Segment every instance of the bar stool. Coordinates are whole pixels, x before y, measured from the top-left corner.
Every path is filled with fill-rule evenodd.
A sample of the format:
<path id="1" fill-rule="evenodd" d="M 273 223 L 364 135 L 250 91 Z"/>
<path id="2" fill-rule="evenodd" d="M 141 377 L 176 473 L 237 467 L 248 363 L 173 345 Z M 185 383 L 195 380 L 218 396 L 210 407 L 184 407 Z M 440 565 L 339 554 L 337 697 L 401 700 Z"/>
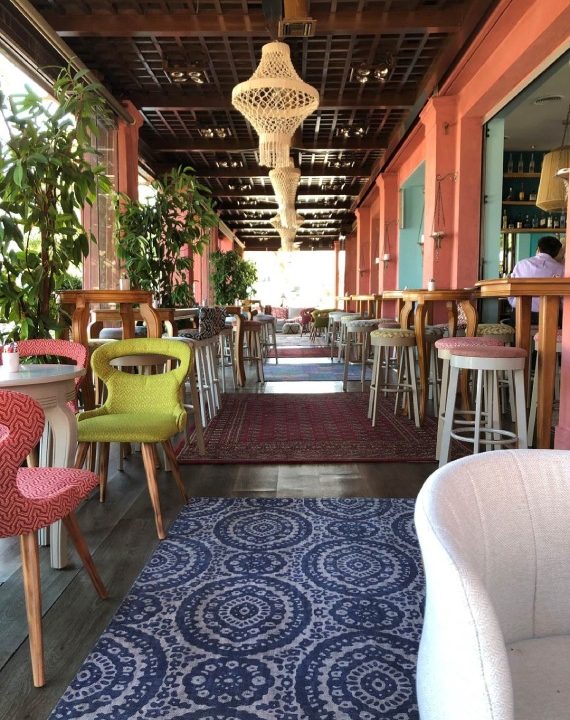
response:
<path id="1" fill-rule="evenodd" d="M 220 367 L 220 382 L 222 393 L 226 393 L 226 368 L 230 368 L 234 392 L 237 386 L 233 339 L 233 326 L 228 325 L 219 332 L 219 345 Z"/>
<path id="2" fill-rule="evenodd" d="M 438 355 L 435 345 L 436 341 L 442 339 L 444 335 L 444 329 L 441 325 L 425 326 L 425 340 L 429 347 L 428 358 L 429 356 L 429 366 L 428 381 L 433 403 L 434 414 L 437 418 L 439 412 L 440 378 L 439 371 Z"/>
<path id="3" fill-rule="evenodd" d="M 252 362 L 256 364 L 257 382 L 265 382 L 263 366 L 263 358 L 261 340 L 261 334 L 262 324 L 254 321 L 243 320 L 244 340 L 244 345 L 243 360 Z"/>
<path id="4" fill-rule="evenodd" d="M 450 376 L 439 462 L 440 467 L 448 462 L 451 437 L 473 445 L 473 454 L 480 452 L 481 435 L 485 436 L 483 441 L 488 450 L 495 446 L 501 447 L 513 445 L 521 449 L 527 448 L 526 409 L 525 401 L 524 370 L 527 354 L 523 348 L 503 346 L 458 347 L 450 349 Z M 476 374 L 475 412 L 472 426 L 454 428 L 455 401 L 460 370 L 473 370 Z M 514 378 L 516 413 L 516 432 L 501 429 L 498 397 L 498 383 L 497 372 L 513 372 Z M 486 422 L 482 428 L 483 402 Z M 473 437 L 468 436 L 472 431 Z M 483 386 L 485 387 L 483 399 Z"/>
<path id="5" fill-rule="evenodd" d="M 362 313 L 353 313 L 350 315 L 343 315 L 339 320 L 339 325 L 337 346 L 338 348 L 337 360 L 339 363 L 344 356 L 346 349 L 347 325 L 348 323 L 358 319 L 365 319 Z"/>
<path id="6" fill-rule="evenodd" d="M 538 383 L 538 353 L 536 357 L 529 412 L 528 430 L 527 431 L 529 446 L 533 443 L 535 429 L 537 409 Z M 557 360 L 556 364 L 555 395 L 556 400 L 559 396 L 560 374 L 560 360 L 562 349 L 562 331 L 558 329 L 556 341 L 556 356 Z M 539 336 L 537 332 L 534 336 L 535 350 L 538 351 L 538 344 Z"/>
<path id="7" fill-rule="evenodd" d="M 260 338 L 262 354 L 265 360 L 267 360 L 269 355 L 269 349 L 273 349 L 276 364 L 278 364 L 278 355 L 276 337 L 276 318 L 272 315 L 259 313 L 253 318 L 253 322 L 261 323 L 261 336 Z"/>
<path id="8" fill-rule="evenodd" d="M 205 428 L 217 414 L 221 405 L 219 386 L 217 351 L 219 343 L 218 334 L 203 338 L 193 337 L 185 334 L 171 339 L 181 340 L 189 344 L 193 349 L 195 372 L 195 377 L 202 427 Z M 190 377 L 188 383 L 193 382 Z"/>
<path id="9" fill-rule="evenodd" d="M 504 345 L 509 345 L 513 344 L 515 335 L 515 329 L 511 326 L 504 323 L 483 323 L 478 325 L 477 330 L 477 337 L 495 337 L 501 340 Z M 500 378 L 499 385 L 501 392 L 501 400 L 504 407 L 507 403 L 506 396 L 507 392 L 512 414 L 510 419 L 515 422 L 514 410 L 513 389 L 512 374 L 506 373 Z"/>
<path id="10" fill-rule="evenodd" d="M 334 354 L 337 345 L 340 328 L 340 318 L 347 316 L 352 316 L 357 317 L 357 313 L 344 310 L 338 311 L 331 311 L 328 316 L 327 339 L 330 344 L 330 356 L 332 361 Z"/>
<path id="11" fill-rule="evenodd" d="M 388 329 L 399 329 L 399 323 L 393 320 L 379 319 L 362 319 L 352 320 L 346 323 L 346 346 L 344 356 L 343 390 L 347 391 L 348 372 L 350 360 L 352 352 L 356 349 L 360 351 L 361 373 L 361 385 L 363 391 L 364 389 L 365 373 L 370 351 L 370 333 L 374 330 L 379 328 Z"/>
<path id="12" fill-rule="evenodd" d="M 408 402 L 408 415 L 411 419 L 412 406 L 413 408 L 415 426 L 420 427 L 414 350 L 416 346 L 415 332 L 410 329 L 385 328 L 371 331 L 370 340 L 374 353 L 368 412 L 368 418 L 372 420 L 373 428 L 376 423 L 377 406 L 378 396 L 380 392 L 395 394 L 394 414 L 397 413 L 399 398 L 409 396 L 412 402 Z M 389 354 L 395 349 L 399 352 L 397 379 L 396 383 L 391 383 L 388 372 L 382 382 L 381 375 L 383 356 L 387 368 L 390 360 Z"/>
<path id="13" fill-rule="evenodd" d="M 447 337 L 439 339 L 434 343 L 434 347 L 438 355 L 438 359 L 442 361 L 442 367 L 440 387 L 440 397 L 438 417 L 438 424 L 436 448 L 436 460 L 439 460 L 440 455 L 440 451 L 448 392 L 449 378 L 449 367 L 451 354 L 451 350 L 455 348 L 463 348 L 491 346 L 500 346 L 503 344 L 501 338 L 490 336 L 485 337 Z M 456 425 L 468 424 L 472 424 L 472 421 L 464 420 L 456 420 Z M 470 414 L 470 411 L 463 411 L 464 416 Z"/>

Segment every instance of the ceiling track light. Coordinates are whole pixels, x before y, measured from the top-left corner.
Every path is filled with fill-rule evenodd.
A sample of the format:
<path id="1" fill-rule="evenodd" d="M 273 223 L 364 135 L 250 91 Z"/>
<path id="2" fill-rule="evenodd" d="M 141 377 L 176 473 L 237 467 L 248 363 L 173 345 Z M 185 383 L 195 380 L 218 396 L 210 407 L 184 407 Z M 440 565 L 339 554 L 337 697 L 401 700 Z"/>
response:
<path id="1" fill-rule="evenodd" d="M 351 68 L 350 81 L 364 85 L 371 81 L 381 84 L 385 83 L 389 76 L 394 64 L 394 60 L 392 54 L 386 53 L 378 62 L 370 64 L 363 62 L 359 63 Z"/>

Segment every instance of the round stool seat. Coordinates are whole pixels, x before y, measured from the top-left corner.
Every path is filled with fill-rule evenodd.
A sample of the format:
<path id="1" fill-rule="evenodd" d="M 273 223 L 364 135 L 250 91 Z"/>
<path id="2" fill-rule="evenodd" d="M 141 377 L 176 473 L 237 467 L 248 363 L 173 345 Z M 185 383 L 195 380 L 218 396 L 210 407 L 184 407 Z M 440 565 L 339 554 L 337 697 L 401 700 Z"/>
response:
<path id="1" fill-rule="evenodd" d="M 514 336 L 515 332 L 514 328 L 503 323 L 483 323 L 478 325 L 477 332 L 477 336 L 480 337 L 491 335 L 497 335 Z"/>
<path id="2" fill-rule="evenodd" d="M 342 317 L 350 315 L 354 315 L 358 314 L 353 312 L 347 311 L 334 311 L 329 313 L 329 317 L 332 321 L 337 322 L 339 322 Z"/>
<path id="3" fill-rule="evenodd" d="M 382 318 L 377 319 L 378 324 L 378 328 L 383 329 L 383 328 L 390 329 L 400 329 L 400 325 L 399 321 L 392 319 Z"/>
<path id="4" fill-rule="evenodd" d="M 349 322 L 360 319 L 365 319 L 363 315 L 360 313 L 352 313 L 349 315 L 343 315 L 339 320 L 341 327 L 345 325 Z"/>
<path id="5" fill-rule="evenodd" d="M 275 316 L 269 314 L 261 313 L 256 314 L 253 319 L 256 322 L 272 322 L 276 320 Z"/>
<path id="6" fill-rule="evenodd" d="M 371 333 L 371 337 L 373 344 L 375 340 L 387 340 L 412 339 L 415 343 L 415 333 L 412 329 L 390 328 L 382 328 L 375 330 Z"/>
<path id="7" fill-rule="evenodd" d="M 378 326 L 378 320 L 372 319 L 358 319 L 347 322 L 347 332 L 361 332 L 377 328 Z"/>
<path id="8" fill-rule="evenodd" d="M 107 340 L 111 339 L 116 340 L 121 340 L 123 337 L 123 333 L 122 328 L 102 328 L 99 334 L 99 338 Z M 147 335 L 146 327 L 142 326 L 135 326 L 135 338 L 146 337 Z"/>
<path id="9" fill-rule="evenodd" d="M 438 351 L 438 356 L 444 360 L 448 360 L 452 349 L 464 347 L 468 348 L 484 346 L 503 346 L 503 341 L 500 337 L 487 336 L 483 337 L 455 337 L 441 338 L 435 342 L 435 346 Z"/>
<path id="10" fill-rule="evenodd" d="M 483 358 L 508 359 L 527 358 L 527 351 L 522 348 L 507 346 L 488 346 L 456 347 L 451 350 L 452 357 L 457 356 L 464 357 Z"/>

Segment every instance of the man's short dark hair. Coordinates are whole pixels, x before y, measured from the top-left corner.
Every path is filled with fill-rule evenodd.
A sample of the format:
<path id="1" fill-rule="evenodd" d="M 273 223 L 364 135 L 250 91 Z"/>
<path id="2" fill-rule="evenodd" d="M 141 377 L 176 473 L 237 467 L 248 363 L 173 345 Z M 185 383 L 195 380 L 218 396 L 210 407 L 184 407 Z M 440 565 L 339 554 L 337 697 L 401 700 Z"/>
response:
<path id="1" fill-rule="evenodd" d="M 557 237 L 553 236 L 544 236 L 539 240 L 538 244 L 538 248 L 540 252 L 545 253 L 549 255 L 554 258 L 558 255 L 561 249 L 562 245 L 560 241 Z"/>

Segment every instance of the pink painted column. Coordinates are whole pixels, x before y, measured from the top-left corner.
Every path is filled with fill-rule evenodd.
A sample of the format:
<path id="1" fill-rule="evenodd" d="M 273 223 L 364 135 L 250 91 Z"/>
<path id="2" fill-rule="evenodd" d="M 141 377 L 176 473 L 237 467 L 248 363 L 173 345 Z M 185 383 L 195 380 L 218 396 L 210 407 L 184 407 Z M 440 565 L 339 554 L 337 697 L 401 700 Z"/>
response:
<path id="1" fill-rule="evenodd" d="M 570 449 L 570 297 L 564 298 L 563 313 L 562 342 L 561 365 L 561 379 L 559 413 L 559 421 L 555 433 L 555 438 L 554 447 L 558 449 Z M 565 276 L 570 278 L 570 253 L 567 242 L 566 246 L 565 265 Z M 570 207 L 570 198 L 567 207 L 567 217 L 569 217 Z"/>
<path id="2" fill-rule="evenodd" d="M 457 175 L 454 182 L 446 181 L 448 187 L 443 187 L 443 193 L 455 189 L 455 199 L 453 233 L 454 240 L 451 270 L 450 286 L 459 288 L 472 286 L 479 278 L 481 198 L 482 148 L 483 138 L 481 117 L 460 117 L 457 124 Z"/>
<path id="3" fill-rule="evenodd" d="M 370 269 L 369 264 L 370 258 L 369 254 L 371 213 L 369 207 L 364 206 L 355 210 L 355 214 L 357 218 L 356 249 L 356 277 L 355 294 L 367 294 L 369 291 L 369 285 Z"/>
<path id="4" fill-rule="evenodd" d="M 457 113 L 457 98 L 453 96 L 431 98 L 422 112 L 420 117 L 425 129 L 425 188 L 424 233 L 425 237 L 423 275 L 423 286 L 427 287 L 428 282 L 432 277 L 439 288 L 455 287 L 452 269 L 456 253 L 457 237 L 455 233 L 455 180 L 458 170 L 456 159 Z M 438 251 L 434 241 L 430 236 L 433 230 L 444 231 L 444 236 Z M 438 187 L 439 180 L 441 206 L 436 209 L 436 199 Z"/>
<path id="5" fill-rule="evenodd" d="M 117 134 L 117 190 L 126 194 L 133 199 L 138 199 L 138 183 L 139 155 L 138 151 L 139 137 L 139 130 L 143 123 L 143 117 L 137 109 L 129 100 L 123 103 L 134 120 L 134 124 L 129 124 L 123 119 L 118 119 Z"/>
<path id="6" fill-rule="evenodd" d="M 379 190 L 380 204 L 379 208 L 380 234 L 379 255 L 380 259 L 379 268 L 380 276 L 379 291 L 397 288 L 397 275 L 399 258 L 398 231 L 399 194 L 398 177 L 396 173 L 382 173 L 376 179 L 376 184 Z M 382 308 L 382 316 L 391 318 L 395 313 L 395 301 L 387 301 Z M 387 252 L 390 256 L 390 260 L 385 264 L 382 258 Z"/>

